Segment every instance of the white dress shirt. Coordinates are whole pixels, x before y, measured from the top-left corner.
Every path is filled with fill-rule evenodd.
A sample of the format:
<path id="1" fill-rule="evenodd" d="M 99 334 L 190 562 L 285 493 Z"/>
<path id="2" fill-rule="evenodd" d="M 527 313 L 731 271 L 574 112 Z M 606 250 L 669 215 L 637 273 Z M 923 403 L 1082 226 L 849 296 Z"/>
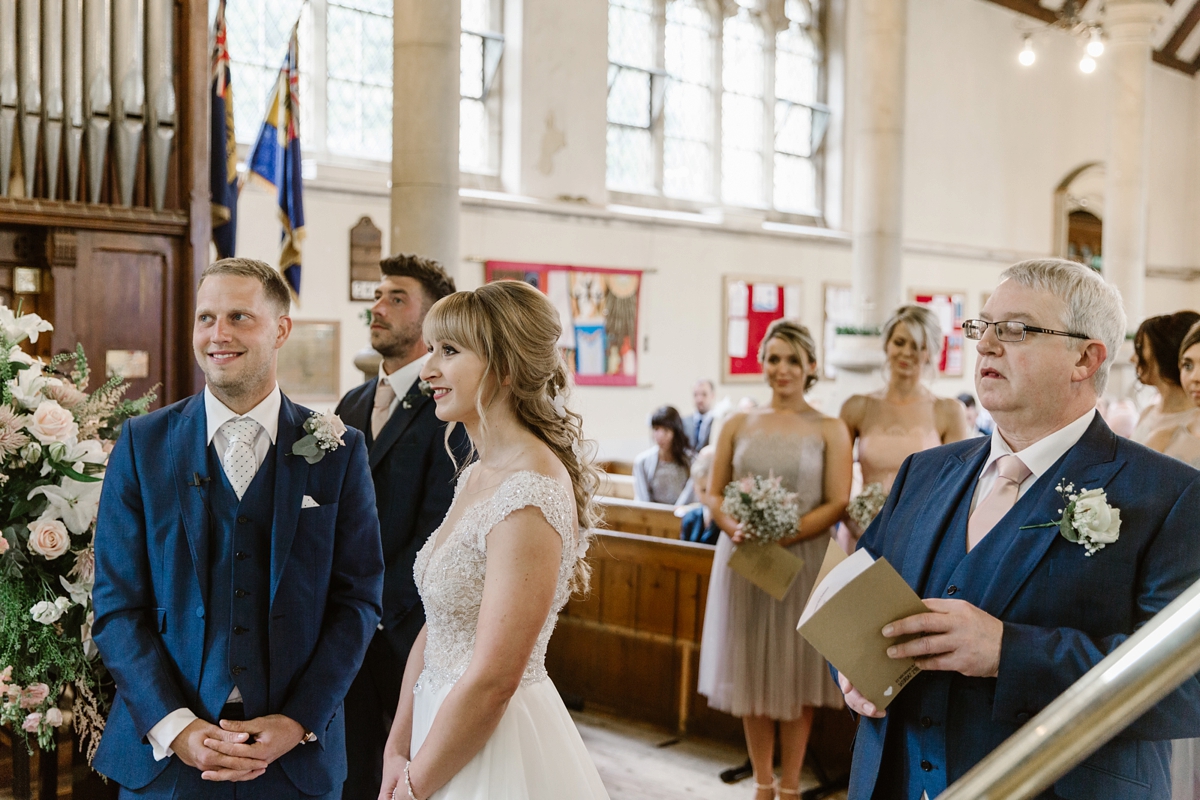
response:
<path id="1" fill-rule="evenodd" d="M 214 444 L 219 461 L 224 467 L 224 455 L 229 443 L 220 429 L 227 421 L 241 417 L 254 419 L 260 426 L 255 439 L 253 449 L 256 461 L 256 469 L 261 467 L 272 445 L 276 442 L 282 398 L 280 389 L 277 385 L 267 397 L 245 415 L 238 415 L 216 398 L 207 387 L 203 391 L 207 426 L 206 444 Z M 189 708 L 179 708 L 167 715 L 148 732 L 147 737 L 152 746 L 154 759 L 161 760 L 173 755 L 170 745 L 189 724 L 199 717 Z M 236 684 L 226 702 L 241 702 L 242 697 Z"/>
<path id="2" fill-rule="evenodd" d="M 389 418 L 395 411 L 402 398 L 407 395 L 412 386 L 419 378 L 420 373 L 429 358 L 429 353 L 393 371 L 390 375 L 385 372 L 382 361 L 379 368 L 379 379 L 388 381 L 396 395 L 393 399 L 388 410 Z"/>
<path id="3" fill-rule="evenodd" d="M 997 460 L 1004 455 L 1016 455 L 1032 474 L 1019 487 L 1018 500 L 1023 497 L 1042 475 L 1047 471 L 1070 449 L 1077 443 L 1091 424 L 1097 412 L 1094 408 L 1069 424 L 1018 452 L 1014 452 L 996 428 L 991 435 L 991 451 L 977 481 L 971 505 L 972 512 L 982 498 L 988 495 L 996 481 L 998 474 Z"/>

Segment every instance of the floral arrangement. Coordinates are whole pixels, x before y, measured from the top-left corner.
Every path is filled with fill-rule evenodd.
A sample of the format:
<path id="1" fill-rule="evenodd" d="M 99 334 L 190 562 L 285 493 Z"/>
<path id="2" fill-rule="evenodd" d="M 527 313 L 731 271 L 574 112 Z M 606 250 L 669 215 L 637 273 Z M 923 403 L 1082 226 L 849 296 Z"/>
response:
<path id="1" fill-rule="evenodd" d="M 860 533 L 865 531 L 882 509 L 888 497 L 888 493 L 878 481 L 865 485 L 861 492 L 851 500 L 847 508 L 847 516 L 858 526 Z"/>
<path id="2" fill-rule="evenodd" d="M 1061 481 L 1055 489 L 1066 502 L 1065 508 L 1060 510 L 1063 516 L 1058 520 L 1036 525 L 1022 526 L 1021 529 L 1047 527 L 1057 527 L 1061 535 L 1070 542 L 1082 544 L 1088 557 L 1118 540 L 1121 526 L 1120 511 L 1108 503 L 1104 489 L 1087 489 L 1076 492 L 1074 484 Z"/>
<path id="3" fill-rule="evenodd" d="M 314 411 L 302 426 L 307 434 L 293 445 L 292 454 L 304 457 L 309 464 L 314 464 L 322 460 L 326 453 L 336 449 L 344 444 L 343 437 L 347 429 L 342 420 L 332 412 L 323 414 Z"/>
<path id="4" fill-rule="evenodd" d="M 724 490 L 721 511 L 741 523 L 746 539 L 759 543 L 776 543 L 795 534 L 800 516 L 796 500 L 796 494 L 788 491 L 782 486 L 781 479 L 773 476 L 765 477 L 754 475 L 729 483 Z"/>
<path id="5" fill-rule="evenodd" d="M 55 731 L 66 719 L 59 702 L 69 687 L 74 700 L 70 717 L 90 760 L 97 746 L 107 710 L 101 686 L 106 676 L 90 634 L 93 617 L 91 598 L 95 570 L 93 539 L 103 474 L 112 445 L 124 420 L 146 412 L 156 398 L 152 392 L 136 400 L 125 399 L 126 383 L 116 375 L 88 395 L 89 369 L 81 346 L 44 364 L 21 351 L 20 344 L 27 339 L 32 342 L 53 326 L 34 314 L 19 315 L 0 305 L 0 720 L 47 751 L 55 748 Z"/>

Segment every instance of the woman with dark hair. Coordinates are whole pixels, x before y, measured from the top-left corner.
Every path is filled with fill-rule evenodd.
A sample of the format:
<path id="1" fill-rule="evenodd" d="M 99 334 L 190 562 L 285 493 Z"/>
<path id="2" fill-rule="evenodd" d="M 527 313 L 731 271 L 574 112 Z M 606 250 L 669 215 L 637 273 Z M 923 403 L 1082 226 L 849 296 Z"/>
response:
<path id="1" fill-rule="evenodd" d="M 635 460 L 633 468 L 635 499 L 639 501 L 678 505 L 692 502 L 692 492 L 690 480 L 690 467 L 693 456 L 680 414 L 674 407 L 667 405 L 657 409 L 651 417 L 650 424 L 655 446 L 639 454 Z"/>
<path id="2" fill-rule="evenodd" d="M 1200 321 L 1200 314 L 1193 311 L 1180 311 L 1173 314 L 1151 317 L 1142 322 L 1135 336 L 1134 361 L 1139 382 L 1158 389 L 1160 401 L 1144 410 L 1131 438 L 1155 450 L 1195 465 L 1200 465 L 1200 442 L 1187 430 L 1200 419 L 1200 413 L 1181 384 L 1180 366 L 1181 348 L 1190 328 Z"/>

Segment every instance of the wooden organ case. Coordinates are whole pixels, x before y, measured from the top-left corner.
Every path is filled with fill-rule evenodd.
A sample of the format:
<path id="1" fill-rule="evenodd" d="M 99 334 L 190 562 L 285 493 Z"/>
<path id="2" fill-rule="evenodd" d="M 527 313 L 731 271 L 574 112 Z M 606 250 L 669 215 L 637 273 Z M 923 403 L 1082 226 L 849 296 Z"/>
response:
<path id="1" fill-rule="evenodd" d="M 32 347 L 43 357 L 85 345 L 95 385 L 105 379 L 106 366 L 133 363 L 131 397 L 159 383 L 159 405 L 190 395 L 199 385 L 189 345 L 195 282 L 209 258 L 210 221 L 209 166 L 209 55 L 207 3 L 202 0 L 0 0 L 0 302 L 36 312 L 52 322 L 56 329 Z"/>

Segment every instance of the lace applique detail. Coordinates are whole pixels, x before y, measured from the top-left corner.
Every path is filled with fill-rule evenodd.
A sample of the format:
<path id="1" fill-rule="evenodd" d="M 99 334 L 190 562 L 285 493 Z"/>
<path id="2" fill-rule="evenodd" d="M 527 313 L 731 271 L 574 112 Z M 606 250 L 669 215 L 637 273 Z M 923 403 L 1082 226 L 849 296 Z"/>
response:
<path id="1" fill-rule="evenodd" d="M 441 545 L 437 544 L 441 528 L 433 533 L 416 557 L 413 575 L 424 605 L 427 623 L 424 669 L 418 683 L 435 689 L 458 680 L 465 672 L 473 654 L 486 570 L 486 537 L 493 528 L 516 510 L 535 505 L 563 539 L 563 551 L 552 608 L 543 626 L 521 679 L 524 686 L 547 678 L 544 662 L 547 646 L 559 612 L 569 599 L 571 579 L 578 559 L 583 557 L 570 494 L 559 482 L 536 472 L 524 471 L 508 477 L 489 498 L 467 509 Z M 462 472 L 456 487 L 455 499 L 472 471 L 473 465 Z"/>

